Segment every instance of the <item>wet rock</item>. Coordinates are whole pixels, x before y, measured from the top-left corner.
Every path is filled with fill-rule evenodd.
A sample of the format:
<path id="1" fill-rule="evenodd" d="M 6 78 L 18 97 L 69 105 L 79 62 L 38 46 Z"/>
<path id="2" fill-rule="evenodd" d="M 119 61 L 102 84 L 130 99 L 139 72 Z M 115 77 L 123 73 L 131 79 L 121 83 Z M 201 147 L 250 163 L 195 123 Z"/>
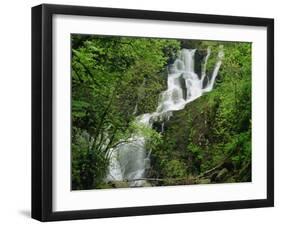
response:
<path id="1" fill-rule="evenodd" d="M 183 94 L 183 98 L 186 100 L 187 99 L 187 95 L 186 86 L 185 80 L 182 76 L 182 74 L 179 78 L 179 82 L 182 89 Z"/>
<path id="2" fill-rule="evenodd" d="M 159 133 L 164 132 L 166 127 L 164 122 L 154 122 L 153 125 L 153 127 L 151 127 Z"/>

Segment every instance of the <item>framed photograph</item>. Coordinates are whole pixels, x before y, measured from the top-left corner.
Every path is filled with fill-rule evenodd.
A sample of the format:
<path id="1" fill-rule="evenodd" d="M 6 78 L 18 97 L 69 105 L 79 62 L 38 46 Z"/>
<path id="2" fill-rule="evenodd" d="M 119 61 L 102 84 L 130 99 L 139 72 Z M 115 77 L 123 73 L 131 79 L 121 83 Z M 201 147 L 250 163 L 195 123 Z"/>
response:
<path id="1" fill-rule="evenodd" d="M 152 11 L 43 4 L 32 8 L 32 217 L 41 221 L 47 221 L 126 216 L 263 207 L 274 206 L 274 19 Z"/>

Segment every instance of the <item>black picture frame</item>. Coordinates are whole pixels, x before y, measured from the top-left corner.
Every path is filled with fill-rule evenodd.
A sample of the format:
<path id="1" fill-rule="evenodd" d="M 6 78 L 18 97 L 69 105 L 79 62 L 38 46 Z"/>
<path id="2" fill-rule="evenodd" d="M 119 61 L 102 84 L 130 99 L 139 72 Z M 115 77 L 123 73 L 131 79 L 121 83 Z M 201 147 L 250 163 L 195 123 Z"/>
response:
<path id="1" fill-rule="evenodd" d="M 58 5 L 43 4 L 32 8 L 32 218 L 43 221 L 71 220 L 75 219 L 98 218 L 130 216 L 140 215 L 161 214 L 202 211 L 221 210 L 264 207 L 269 207 L 274 206 L 274 19 L 230 16 L 194 14 L 171 12 L 151 11 L 124 9 Z M 140 19 L 152 20 L 173 21 L 235 25 L 259 26 L 267 28 L 267 151 L 267 199 L 232 201 L 184 204 L 175 204 L 155 206 L 83 210 L 79 210 L 56 212 L 52 210 L 52 138 L 52 125 L 53 121 L 52 114 L 53 104 L 52 54 L 52 18 L 54 14 L 104 17 L 117 18 Z"/>

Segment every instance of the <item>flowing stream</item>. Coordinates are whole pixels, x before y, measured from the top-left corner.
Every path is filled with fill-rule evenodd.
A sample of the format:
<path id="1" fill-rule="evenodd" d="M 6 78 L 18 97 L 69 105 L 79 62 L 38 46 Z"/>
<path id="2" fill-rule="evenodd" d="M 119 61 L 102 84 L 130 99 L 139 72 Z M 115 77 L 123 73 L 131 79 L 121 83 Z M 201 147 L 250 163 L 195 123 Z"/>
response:
<path id="1" fill-rule="evenodd" d="M 169 71 L 167 81 L 167 89 L 160 94 L 158 106 L 155 112 L 143 114 L 136 117 L 136 123 L 151 128 L 154 122 L 162 122 L 162 133 L 164 129 L 164 122 L 170 119 L 174 111 L 178 111 L 185 108 L 187 104 L 202 96 L 206 92 L 210 92 L 213 88 L 224 54 L 222 45 L 220 47 L 217 57 L 217 61 L 214 67 L 213 72 L 210 76 L 206 76 L 206 68 L 209 57 L 211 53 L 211 49 L 207 48 L 207 53 L 203 61 L 201 76 L 199 76 L 195 73 L 194 66 L 194 58 L 196 49 L 182 49 L 178 57 L 173 64 L 169 66 Z M 150 153 L 145 146 L 145 137 L 138 135 L 132 135 L 132 137 L 126 142 L 117 146 L 115 149 L 111 150 L 111 155 L 109 168 L 109 172 L 107 178 L 108 181 L 128 181 L 130 187 L 143 186 L 145 182 L 145 171 L 150 167 Z"/>

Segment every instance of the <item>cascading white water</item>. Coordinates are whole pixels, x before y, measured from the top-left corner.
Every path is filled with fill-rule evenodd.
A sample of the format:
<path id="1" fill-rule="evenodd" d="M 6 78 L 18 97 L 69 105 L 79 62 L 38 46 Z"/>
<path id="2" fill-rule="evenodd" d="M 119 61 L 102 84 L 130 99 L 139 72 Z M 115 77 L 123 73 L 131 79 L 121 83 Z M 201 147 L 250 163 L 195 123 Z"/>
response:
<path id="1" fill-rule="evenodd" d="M 202 72 L 200 77 L 194 72 L 194 56 L 197 49 L 182 49 L 179 56 L 172 65 L 169 66 L 169 71 L 167 81 L 167 90 L 163 91 L 160 95 L 158 106 L 155 112 L 151 113 L 147 113 L 136 117 L 136 123 L 143 126 L 152 127 L 154 121 L 162 122 L 162 133 L 164 128 L 164 121 L 169 119 L 172 115 L 173 111 L 177 111 L 182 109 L 189 103 L 200 97 L 204 93 L 212 90 L 224 55 L 222 46 L 220 45 L 216 63 L 212 74 L 209 79 L 206 74 L 206 70 L 207 62 L 211 53 L 210 47 L 207 49 L 207 53 L 202 66 Z M 145 148 L 145 139 L 142 135 L 135 134 L 126 142 L 119 145 L 114 149 L 111 150 L 111 155 L 110 159 L 109 172 L 107 178 L 108 181 L 128 181 L 130 186 L 142 186 L 146 181 L 141 179 L 144 178 L 146 169 L 151 165 L 149 159 L 150 155 Z"/>

